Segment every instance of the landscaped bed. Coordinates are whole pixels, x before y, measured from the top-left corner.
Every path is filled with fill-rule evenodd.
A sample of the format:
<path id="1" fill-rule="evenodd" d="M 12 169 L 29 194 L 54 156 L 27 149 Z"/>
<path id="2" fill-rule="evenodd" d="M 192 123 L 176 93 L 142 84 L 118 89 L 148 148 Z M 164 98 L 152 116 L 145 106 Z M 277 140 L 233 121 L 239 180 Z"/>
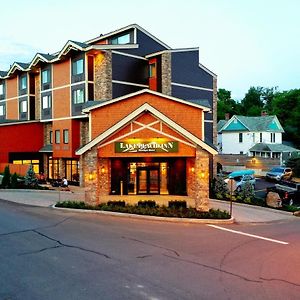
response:
<path id="1" fill-rule="evenodd" d="M 62 202 L 58 202 L 55 207 L 70 208 L 78 209 L 97 210 L 108 211 L 141 215 L 165 217 L 187 218 L 200 219 L 230 219 L 230 214 L 226 211 L 222 211 L 218 209 L 211 209 L 207 212 L 202 212 L 198 211 L 194 208 L 186 208 L 183 203 L 178 205 L 174 200 L 170 207 L 162 206 L 157 206 L 154 201 L 141 201 L 136 205 L 131 205 L 127 204 L 123 201 L 112 201 L 94 206 L 89 205 L 83 202 L 69 201 Z"/>

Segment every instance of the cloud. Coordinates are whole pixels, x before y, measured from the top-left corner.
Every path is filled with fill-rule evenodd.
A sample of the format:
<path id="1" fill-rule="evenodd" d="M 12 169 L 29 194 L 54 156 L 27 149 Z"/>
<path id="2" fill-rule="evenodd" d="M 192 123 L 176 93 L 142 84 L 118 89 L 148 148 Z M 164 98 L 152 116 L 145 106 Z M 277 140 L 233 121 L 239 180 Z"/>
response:
<path id="1" fill-rule="evenodd" d="M 1 38 L 0 49 L 0 70 L 8 70 L 10 67 L 15 61 L 27 63 L 30 62 L 38 51 L 39 50 L 27 44 L 16 42 L 16 41 L 5 38 Z"/>

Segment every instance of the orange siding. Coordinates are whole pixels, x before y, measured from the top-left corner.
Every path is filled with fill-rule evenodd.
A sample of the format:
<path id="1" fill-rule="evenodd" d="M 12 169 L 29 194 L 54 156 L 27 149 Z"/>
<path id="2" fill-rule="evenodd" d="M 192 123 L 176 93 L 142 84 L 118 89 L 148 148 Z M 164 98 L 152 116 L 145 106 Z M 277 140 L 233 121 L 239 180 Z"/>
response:
<path id="1" fill-rule="evenodd" d="M 70 84 L 70 61 L 69 59 L 55 64 L 53 64 L 53 88 L 58 87 L 65 85 Z"/>
<path id="2" fill-rule="evenodd" d="M 53 118 L 69 117 L 71 115 L 70 110 L 70 87 L 65 87 L 67 88 L 64 88 L 56 90 L 53 91 Z"/>
<path id="3" fill-rule="evenodd" d="M 11 119 L 15 120 L 19 118 L 18 110 L 19 111 L 18 99 L 12 99 L 14 100 L 10 100 L 6 101 L 6 107 L 7 119 Z"/>
<path id="4" fill-rule="evenodd" d="M 6 92 L 7 90 L 6 98 L 10 98 L 17 97 L 18 95 L 18 88 L 17 84 L 18 82 L 17 77 L 13 77 L 15 78 L 10 78 L 6 80 Z"/>
<path id="5" fill-rule="evenodd" d="M 92 128 L 92 138 L 94 138 L 104 131 L 106 130 L 122 119 L 127 116 L 136 109 L 145 103 L 149 104 L 187 130 L 199 138 L 202 139 L 202 109 L 197 108 L 162 97 L 146 93 L 144 94 L 138 95 L 128 99 L 121 101 L 96 109 L 91 112 Z"/>

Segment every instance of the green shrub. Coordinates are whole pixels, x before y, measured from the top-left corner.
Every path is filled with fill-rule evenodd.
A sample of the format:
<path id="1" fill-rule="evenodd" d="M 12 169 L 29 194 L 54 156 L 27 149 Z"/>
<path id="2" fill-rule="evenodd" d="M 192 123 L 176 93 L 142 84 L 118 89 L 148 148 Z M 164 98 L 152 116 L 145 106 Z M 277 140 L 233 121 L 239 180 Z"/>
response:
<path id="1" fill-rule="evenodd" d="M 223 175 L 219 174 L 215 179 L 214 177 L 213 184 L 213 193 L 217 199 L 226 199 L 228 194 L 229 194 L 229 190 L 227 185 L 225 181 L 224 182 L 225 177 Z"/>
<path id="2" fill-rule="evenodd" d="M 36 175 L 33 169 L 33 167 L 34 166 L 30 165 L 26 174 L 25 179 L 25 185 L 29 187 L 36 187 L 38 183 L 38 178 L 37 180 Z"/>
<path id="3" fill-rule="evenodd" d="M 168 207 L 171 208 L 178 209 L 183 208 L 187 208 L 187 205 L 186 201 L 174 200 L 176 201 L 169 201 L 168 203 Z"/>
<path id="4" fill-rule="evenodd" d="M 180 209 L 165 207 L 167 206 L 158 206 L 152 207 L 146 206 L 144 207 L 136 205 L 123 205 L 124 201 L 109 201 L 114 204 L 108 206 L 108 203 L 99 204 L 98 206 L 91 206 L 87 205 L 83 202 L 69 201 L 59 202 L 55 205 L 58 207 L 72 208 L 83 209 L 95 209 L 100 210 L 134 214 L 155 216 L 168 217 L 186 218 L 209 219 L 229 219 L 230 217 L 229 212 L 225 211 L 211 209 L 207 212 L 200 212 L 193 208 L 178 208 Z M 122 204 L 117 206 L 117 203 Z"/>
<path id="5" fill-rule="evenodd" d="M 147 200 L 145 201 L 139 201 L 138 203 L 138 207 L 156 207 L 156 202 L 152 200 Z"/>
<path id="6" fill-rule="evenodd" d="M 125 201 L 108 201 L 107 204 L 109 206 L 113 206 L 113 207 L 117 206 L 118 208 L 118 206 L 123 207 L 125 207 Z"/>

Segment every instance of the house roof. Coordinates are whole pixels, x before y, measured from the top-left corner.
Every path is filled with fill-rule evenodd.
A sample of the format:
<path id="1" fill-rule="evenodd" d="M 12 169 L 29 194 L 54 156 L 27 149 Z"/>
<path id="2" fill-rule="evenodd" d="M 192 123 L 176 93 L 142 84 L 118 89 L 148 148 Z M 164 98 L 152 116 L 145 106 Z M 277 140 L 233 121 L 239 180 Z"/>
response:
<path id="1" fill-rule="evenodd" d="M 108 129 L 102 133 L 85 145 L 77 150 L 76 153 L 77 155 L 81 155 L 99 143 L 103 141 L 116 132 L 128 124 L 133 120 L 143 113 L 148 112 L 152 114 L 162 121 L 177 132 L 194 143 L 196 145 L 198 145 L 207 151 L 212 154 L 217 154 L 217 150 L 209 145 L 205 142 L 195 136 L 175 122 L 149 104 L 145 103 L 139 107 L 134 111 L 124 118 Z"/>
<path id="2" fill-rule="evenodd" d="M 226 120 L 219 120 L 219 122 L 217 124 L 217 131 L 219 132 L 221 129 L 227 122 Z"/>
<path id="3" fill-rule="evenodd" d="M 262 132 L 284 132 L 284 131 L 279 121 L 275 115 L 270 116 L 266 116 L 252 117 L 246 116 L 234 115 L 231 119 L 227 121 L 221 120 L 222 121 L 218 127 L 218 132 L 231 131 L 241 131 Z M 221 123 L 223 126 L 221 128 Z"/>
<path id="4" fill-rule="evenodd" d="M 272 144 L 262 143 L 258 143 L 253 146 L 253 147 L 249 149 L 249 151 L 264 152 L 299 152 L 300 150 L 284 144 Z"/>
<path id="5" fill-rule="evenodd" d="M 151 90 L 147 89 L 143 89 L 136 92 L 122 96 L 120 97 L 105 101 L 94 101 L 95 105 L 94 106 L 90 106 L 82 110 L 85 113 L 91 112 L 90 111 L 106 105 L 110 104 L 127 99 L 141 94 L 147 93 L 159 96 L 165 98 L 182 103 L 188 105 L 196 107 L 201 109 L 205 112 L 211 111 L 208 107 L 201 105 L 197 103 L 194 103 L 188 100 L 185 100 L 170 96 Z"/>

